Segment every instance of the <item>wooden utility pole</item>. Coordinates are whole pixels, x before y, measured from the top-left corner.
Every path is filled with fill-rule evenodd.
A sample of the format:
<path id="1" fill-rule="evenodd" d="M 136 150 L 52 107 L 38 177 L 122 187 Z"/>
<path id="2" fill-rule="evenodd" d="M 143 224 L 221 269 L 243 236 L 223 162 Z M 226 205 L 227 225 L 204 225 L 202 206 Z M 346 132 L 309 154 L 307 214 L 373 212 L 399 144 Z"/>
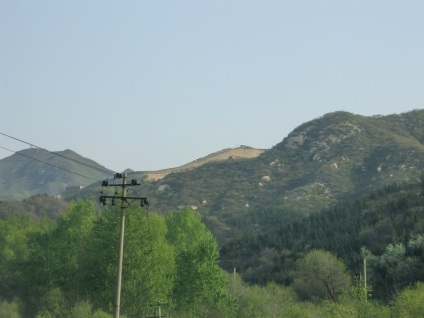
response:
<path id="1" fill-rule="evenodd" d="M 125 210 L 128 206 L 128 200 L 140 200 L 142 206 L 148 205 L 148 199 L 144 197 L 131 197 L 127 196 L 127 186 L 132 186 L 141 185 L 135 180 L 131 180 L 131 183 L 126 184 L 127 177 L 126 172 L 122 174 L 118 173 L 114 175 L 116 179 L 123 178 L 122 184 L 110 184 L 104 180 L 101 187 L 116 186 L 122 187 L 122 192 L 121 196 L 115 196 L 101 195 L 99 199 L 100 203 L 106 205 L 107 198 L 112 199 L 112 205 L 116 204 L 115 203 L 115 199 L 120 199 L 121 201 L 120 231 L 118 259 L 117 270 L 116 289 L 115 306 L 114 318 L 120 318 L 120 302 L 121 296 L 122 274 L 123 262 L 124 248 L 125 226 Z"/>
<path id="2" fill-rule="evenodd" d="M 364 288 L 365 298 L 365 302 L 367 302 L 367 273 L 366 256 L 365 254 L 364 256 L 363 264 L 364 270 Z"/>
<path id="3" fill-rule="evenodd" d="M 119 251 L 118 260 L 118 270 L 117 275 L 116 292 L 115 307 L 115 311 L 114 318 L 120 318 L 120 306 L 121 290 L 122 276 L 123 254 L 124 243 L 125 221 L 125 204 L 127 188 L 126 183 L 126 177 L 127 179 L 126 173 L 123 173 L 122 192 L 121 208 L 120 227 Z"/>

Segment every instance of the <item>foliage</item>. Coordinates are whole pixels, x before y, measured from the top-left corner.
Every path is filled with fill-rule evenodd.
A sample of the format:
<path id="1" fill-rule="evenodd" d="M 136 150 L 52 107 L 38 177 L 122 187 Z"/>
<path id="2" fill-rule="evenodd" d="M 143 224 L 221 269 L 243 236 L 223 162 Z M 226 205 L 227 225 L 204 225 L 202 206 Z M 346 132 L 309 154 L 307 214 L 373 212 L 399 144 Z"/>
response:
<path id="1" fill-rule="evenodd" d="M 183 172 L 175 172 L 157 181 L 147 181 L 143 172 L 133 172 L 130 177 L 142 179 L 143 194 L 148 197 L 158 213 L 165 214 L 182 206 L 190 206 L 195 208 L 221 245 L 225 245 L 232 240 L 277 230 L 282 226 L 288 226 L 324 209 L 330 209 L 339 203 L 354 200 L 368 195 L 390 185 L 417 182 L 424 167 L 424 150 L 422 144 L 424 133 L 424 110 L 397 115 L 378 117 L 366 117 L 343 112 L 335 112 L 313 120 L 301 125 L 292 132 L 281 142 L 254 159 L 233 159 L 220 162 L 211 162 Z M 79 196 L 92 197 L 99 190 L 94 185 L 82 191 Z M 363 240 L 373 241 L 373 231 L 361 233 Z M 379 239 L 380 248 L 384 248 L 389 242 Z M 388 223 L 383 223 L 380 230 L 391 229 Z M 357 251 L 357 247 L 352 245 L 351 251 Z M 328 250 L 333 249 L 322 246 Z"/>
<path id="2" fill-rule="evenodd" d="M 21 301 L 23 308 L 18 310 L 25 317 L 49 318 L 66 317 L 105 317 L 113 310 L 116 287 L 116 267 L 121 210 L 114 208 L 108 208 L 99 213 L 93 203 L 85 200 L 69 204 L 69 210 L 57 220 L 36 221 L 27 215 L 11 216 L 0 221 L 1 272 L 0 277 L 2 284 L 0 299 L 9 299 L 0 308 L 8 312 L 17 309 L 11 302 L 15 297 Z M 226 276 L 219 266 L 219 255 L 217 241 L 195 212 L 188 209 L 170 214 L 166 219 L 155 213 L 150 213 L 138 206 L 131 205 L 125 211 L 125 231 L 122 293 L 121 298 L 121 313 L 130 317 L 146 316 L 150 305 L 160 302 L 167 303 L 177 316 L 187 317 L 201 313 L 206 317 L 234 317 L 237 300 L 228 292 Z"/>
<path id="3" fill-rule="evenodd" d="M 369 264 L 373 274 L 372 279 L 374 284 L 380 286 L 378 296 L 388 299 L 392 299 L 398 291 L 406 287 L 415 282 L 424 280 L 424 235 L 417 235 L 409 240 L 406 246 L 402 243 L 394 244 L 389 244 L 381 255 L 371 255 L 369 258 Z"/>
<path id="4" fill-rule="evenodd" d="M 343 260 L 352 276 L 357 275 L 362 271 L 362 262 L 361 247 L 365 246 L 372 254 L 377 255 L 384 253 L 389 244 L 398 244 L 402 243 L 406 250 L 403 263 L 397 264 L 404 266 L 398 280 L 404 284 L 390 284 L 389 276 L 393 277 L 394 272 L 379 272 L 375 262 L 371 258 L 369 265 L 370 272 L 369 279 L 374 287 L 374 293 L 377 298 L 386 299 L 391 299 L 398 289 L 418 280 L 423 280 L 424 252 L 420 233 L 424 233 L 424 198 L 421 194 L 422 188 L 421 184 L 413 183 L 411 184 L 394 184 L 355 201 L 342 203 L 296 222 L 282 225 L 278 230 L 259 234 L 250 235 L 238 240 L 234 240 L 221 247 L 222 266 L 229 271 L 236 266 L 242 274 L 244 279 L 256 283 L 265 283 L 269 281 L 275 281 L 288 284 L 292 282 L 291 272 L 294 268 L 296 260 L 313 249 L 323 249 L 329 251 Z"/>
<path id="5" fill-rule="evenodd" d="M 274 283 L 270 283 L 265 286 L 261 286 L 257 285 L 253 286 L 245 286 L 240 280 L 239 276 L 232 278 L 234 279 L 232 287 L 232 292 L 236 294 L 239 300 L 239 310 L 238 317 L 242 318 L 259 317 L 288 317 L 292 316 L 297 299 L 296 295 L 291 289 Z"/>
<path id="6" fill-rule="evenodd" d="M 337 301 L 342 293 L 347 290 L 350 285 L 350 277 L 347 272 L 344 263 L 327 251 L 319 250 L 313 250 L 297 261 L 295 274 L 294 287 L 300 297 L 304 299 L 325 298 L 333 301 Z"/>
<path id="7" fill-rule="evenodd" d="M 10 303 L 6 301 L 2 301 L 1 303 L 0 301 L 0 317 L 9 318 L 19 318 L 21 317 L 19 313 L 19 306 L 17 302 L 16 301 L 10 302 Z"/>
<path id="8" fill-rule="evenodd" d="M 174 317 L 303 317 L 415 317 L 422 310 L 422 283 L 409 287 L 413 283 L 424 280 L 424 240 L 422 223 L 423 201 L 417 194 L 421 188 L 417 183 L 386 188 L 364 199 L 340 205 L 266 235 L 250 237 L 246 246 L 240 241 L 232 248 L 244 255 L 255 254 L 258 262 L 253 264 L 257 271 L 250 270 L 251 277 L 262 274 L 262 285 L 247 285 L 239 275 L 226 275 L 219 266 L 219 252 L 217 240 L 204 224 L 199 213 L 190 209 L 172 212 L 165 217 L 134 206 L 126 208 L 126 227 L 123 282 L 121 303 L 123 314 L 129 317 L 145 316 L 151 303 L 166 302 L 170 305 L 166 310 Z M 49 318 L 62 317 L 111 317 L 115 290 L 120 211 L 113 208 L 98 211 L 93 203 L 86 201 L 70 203 L 66 213 L 56 220 L 46 219 L 38 220 L 27 215 L 12 215 L 0 220 L 0 316 Z M 348 276 L 358 273 L 362 262 L 361 247 L 365 241 L 374 243 L 367 251 L 368 281 L 373 287 L 373 297 L 364 298 L 363 284 L 358 278 L 350 289 Z M 370 233 L 387 234 L 387 224 L 391 224 L 389 236 L 369 238 Z M 312 302 L 299 301 L 296 291 L 303 297 L 316 300 Z M 393 300 L 389 307 L 378 300 Z M 237 266 L 237 270 L 246 275 L 246 271 Z M 329 252 L 323 250 L 323 246 L 330 246 Z M 343 263 L 350 265 L 350 274 Z"/>
<path id="9" fill-rule="evenodd" d="M 47 217 L 51 218 L 56 219 L 67 210 L 68 206 L 68 202 L 46 195 L 33 195 L 32 197 L 26 198 L 21 201 L 0 201 L 0 219 L 5 218 L 11 215 L 22 214 L 26 214 L 37 220 Z"/>
<path id="10" fill-rule="evenodd" d="M 414 286 L 404 289 L 396 298 L 393 302 L 392 311 L 394 317 L 403 318 L 410 318 L 421 317 L 424 312 L 424 301 L 423 303 L 424 295 L 424 283 L 419 283 Z"/>
<path id="11" fill-rule="evenodd" d="M 176 252 L 175 260 L 176 264 L 176 268 L 173 292 L 174 297 L 178 311 L 183 311 L 186 318 L 189 313 L 195 316 L 200 314 L 209 317 L 209 312 L 215 312 L 221 310 L 225 312 L 231 312 L 232 301 L 230 296 L 226 291 L 226 277 L 219 266 L 218 257 L 219 259 L 218 245 L 216 240 L 212 234 L 202 223 L 198 214 L 194 211 L 190 209 L 185 210 L 168 214 L 166 218 L 169 231 L 167 237 L 168 240 L 174 244 Z"/>
<path id="12" fill-rule="evenodd" d="M 126 217 L 124 257 L 122 275 L 125 282 L 122 286 L 121 307 L 123 313 L 132 316 L 140 316 L 150 305 L 159 301 L 166 300 L 172 286 L 172 281 L 168 278 L 173 275 L 174 267 L 173 248 L 165 241 L 166 225 L 163 219 L 156 214 L 149 215 L 139 207 L 132 206 L 125 211 Z M 84 262 L 85 272 L 81 284 L 84 288 L 86 297 L 92 300 L 96 307 L 112 310 L 116 287 L 116 262 L 118 258 L 118 248 L 120 213 L 118 209 L 107 209 L 95 221 L 89 238 L 91 242 Z"/>

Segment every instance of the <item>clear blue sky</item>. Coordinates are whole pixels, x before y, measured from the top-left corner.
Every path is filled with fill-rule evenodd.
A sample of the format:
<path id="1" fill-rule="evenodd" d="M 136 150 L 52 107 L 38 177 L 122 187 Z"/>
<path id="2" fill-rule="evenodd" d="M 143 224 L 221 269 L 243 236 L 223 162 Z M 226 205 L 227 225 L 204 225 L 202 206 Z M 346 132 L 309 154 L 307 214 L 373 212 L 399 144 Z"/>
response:
<path id="1" fill-rule="evenodd" d="M 224 148 L 246 145 L 259 148 L 270 148 L 281 141 L 297 126 L 332 111 L 341 110 L 363 115 L 390 114 L 424 108 L 424 1 L 392 0 L 309 0 L 275 1 L 227 0 L 129 1 L 87 0 L 0 0 L 0 131 L 53 151 L 71 149 L 116 171 L 131 168 L 135 170 L 152 170 L 178 166 Z M 0 136 L 0 146 L 20 151 L 28 146 Z M 0 159 L 12 154 L 0 148 Z"/>

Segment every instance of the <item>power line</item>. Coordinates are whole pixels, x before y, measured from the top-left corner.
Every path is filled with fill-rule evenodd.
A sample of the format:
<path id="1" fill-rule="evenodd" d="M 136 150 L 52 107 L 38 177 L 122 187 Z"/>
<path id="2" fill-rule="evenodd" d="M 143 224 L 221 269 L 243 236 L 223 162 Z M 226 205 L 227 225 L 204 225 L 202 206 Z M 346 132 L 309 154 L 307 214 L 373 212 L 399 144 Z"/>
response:
<path id="1" fill-rule="evenodd" d="M 0 148 L 11 152 L 27 158 L 43 163 L 58 169 L 74 174 L 91 180 L 97 182 L 99 181 L 97 180 L 92 178 L 78 173 L 61 167 L 56 166 L 50 163 L 32 157 L 19 152 L 8 149 L 4 147 L 0 146 Z"/>
<path id="2" fill-rule="evenodd" d="M 1 135 L 26 144 L 30 146 L 47 152 L 59 157 L 76 163 L 81 165 L 103 173 L 108 175 L 115 176 L 116 173 L 109 170 L 98 167 L 79 160 L 75 159 L 59 154 L 60 153 L 50 151 L 46 149 L 33 144 L 22 140 L 4 133 L 0 132 L 0 136 Z"/>

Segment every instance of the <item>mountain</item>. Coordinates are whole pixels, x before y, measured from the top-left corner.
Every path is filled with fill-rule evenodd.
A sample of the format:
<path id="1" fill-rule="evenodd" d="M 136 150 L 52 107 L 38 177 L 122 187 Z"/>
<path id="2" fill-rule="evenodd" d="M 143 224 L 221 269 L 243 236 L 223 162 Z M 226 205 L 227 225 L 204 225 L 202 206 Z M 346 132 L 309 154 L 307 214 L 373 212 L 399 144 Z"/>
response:
<path id="1" fill-rule="evenodd" d="M 36 194 L 46 194 L 53 195 L 61 193 L 68 187 L 76 187 L 79 189 L 107 176 L 103 171 L 114 173 L 90 159 L 85 158 L 70 150 L 55 152 L 50 152 L 37 148 L 31 148 L 20 151 L 6 158 L 0 160 L 0 200 L 20 200 Z M 96 168 L 97 170 L 87 167 L 89 166 Z M 64 157 L 68 158 L 71 160 L 64 159 Z"/>
<path id="2" fill-rule="evenodd" d="M 147 196 L 150 201 L 149 209 L 162 214 L 177 210 L 184 206 L 190 206 L 200 214 L 204 222 L 215 234 L 220 244 L 222 267 L 231 272 L 235 267 L 248 282 L 261 283 L 272 281 L 288 284 L 293 278 L 291 273 L 298 259 L 313 249 L 325 249 L 344 260 L 352 274 L 360 273 L 363 259 L 360 248 L 365 247 L 379 263 L 374 263 L 370 279 L 375 295 L 382 299 L 390 299 L 392 292 L 422 279 L 424 254 L 422 247 L 424 224 L 424 174 L 424 110 L 415 110 L 402 114 L 369 117 L 343 112 L 330 113 L 300 125 L 278 144 L 267 150 L 256 150 L 245 146 L 235 149 L 226 149 L 183 166 L 156 172 L 128 171 L 128 178 L 140 181 L 141 187 L 128 187 L 128 196 Z M 15 186 L 14 191 L 24 191 L 25 187 L 54 177 L 59 171 L 55 167 L 50 172 L 44 164 L 34 170 L 35 163 L 18 155 L 7 161 L 8 167 L 0 160 L 1 186 L 8 180 L 21 180 L 20 186 Z M 35 204 L 39 206 L 33 213 L 37 218 L 46 214 L 58 217 L 52 209 L 45 212 L 45 196 L 37 196 L 18 205 L 0 202 L 0 216 L 28 209 Z M 102 188 L 98 181 L 76 191 L 64 191 L 61 202 L 73 199 L 88 198 L 98 202 L 101 189 L 106 195 L 115 192 L 114 187 Z M 79 171 L 81 165 L 70 166 L 68 170 Z M 42 160 L 57 160 L 57 155 Z M 25 181 L 25 176 L 31 176 L 32 182 Z M 52 154 L 30 153 L 31 156 Z M 401 255 L 397 251 L 402 248 L 406 251 Z M 82 174 L 89 175 L 92 171 L 85 170 Z M 95 179 L 100 180 L 106 177 L 98 175 Z M 391 257 L 397 253 L 399 257 Z"/>
<path id="3" fill-rule="evenodd" d="M 89 159 L 85 158 L 70 150 L 54 152 L 50 152 L 37 148 L 30 148 L 16 153 L 9 157 L 0 160 L 0 200 L 20 200 L 38 194 L 44 194 L 55 195 L 63 193 L 65 197 L 68 196 L 78 195 L 79 190 L 93 183 L 97 180 L 102 180 L 114 174 L 112 171 Z M 159 180 L 172 173 L 188 171 L 206 163 L 227 160 L 256 157 L 265 151 L 245 146 L 241 146 L 237 148 L 230 148 L 224 149 L 195 160 L 182 166 L 178 167 L 154 171 L 143 171 L 135 172 L 129 169 L 125 170 L 126 174 L 142 176 L 150 180 Z M 13 182 L 7 182 L 7 180 L 13 180 Z M 99 172 L 104 170 L 106 173 Z"/>
<path id="4" fill-rule="evenodd" d="M 278 144 L 267 150 L 257 150 L 247 147 L 228 149 L 194 161 L 182 167 L 156 172 L 128 172 L 128 178 L 141 181 L 141 187 L 130 187 L 129 192 L 149 197 L 151 209 L 160 213 L 177 210 L 182 206 L 190 206 L 201 214 L 205 223 L 212 229 L 221 243 L 249 234 L 266 232 L 296 221 L 343 201 L 355 199 L 394 183 L 417 182 L 421 177 L 424 164 L 424 110 L 416 110 L 402 114 L 369 117 L 343 112 L 330 113 L 300 125 Z M 90 180 L 72 179 L 78 177 L 68 173 L 23 157 L 15 155 L 0 161 L 1 194 L 12 193 L 18 198 L 35 193 L 60 193 L 67 186 L 89 185 Z M 97 201 L 101 188 L 99 183 L 93 183 L 80 191 L 67 191 L 62 195 L 66 199 L 90 198 Z M 63 159 L 37 149 L 27 149 L 29 155 L 40 156 L 57 164 L 63 164 Z M 98 180 L 104 179 L 105 175 L 94 175 L 91 170 L 69 161 L 71 171 L 83 171 L 82 175 L 89 175 Z M 77 156 L 68 149 L 67 154 Z M 114 189 L 104 189 L 113 193 Z M 14 180 L 13 184 L 5 181 Z"/>
<path id="5" fill-rule="evenodd" d="M 424 110 L 417 110 L 397 115 L 367 117 L 344 112 L 330 113 L 299 126 L 278 144 L 256 157 L 221 161 L 212 161 L 191 169 L 167 174 L 163 178 L 152 180 L 143 172 L 136 172 L 129 174 L 129 178 L 141 180 L 141 189 L 130 189 L 149 198 L 152 210 L 162 213 L 176 210 L 183 206 L 190 206 L 201 214 L 204 221 L 215 234 L 221 243 L 249 234 L 274 230 L 283 224 L 288 224 L 332 206 L 339 202 L 355 199 L 394 183 L 416 182 L 420 179 L 424 166 Z M 81 192 L 78 196 L 89 197 L 97 201 L 100 187 L 91 186 Z"/>

